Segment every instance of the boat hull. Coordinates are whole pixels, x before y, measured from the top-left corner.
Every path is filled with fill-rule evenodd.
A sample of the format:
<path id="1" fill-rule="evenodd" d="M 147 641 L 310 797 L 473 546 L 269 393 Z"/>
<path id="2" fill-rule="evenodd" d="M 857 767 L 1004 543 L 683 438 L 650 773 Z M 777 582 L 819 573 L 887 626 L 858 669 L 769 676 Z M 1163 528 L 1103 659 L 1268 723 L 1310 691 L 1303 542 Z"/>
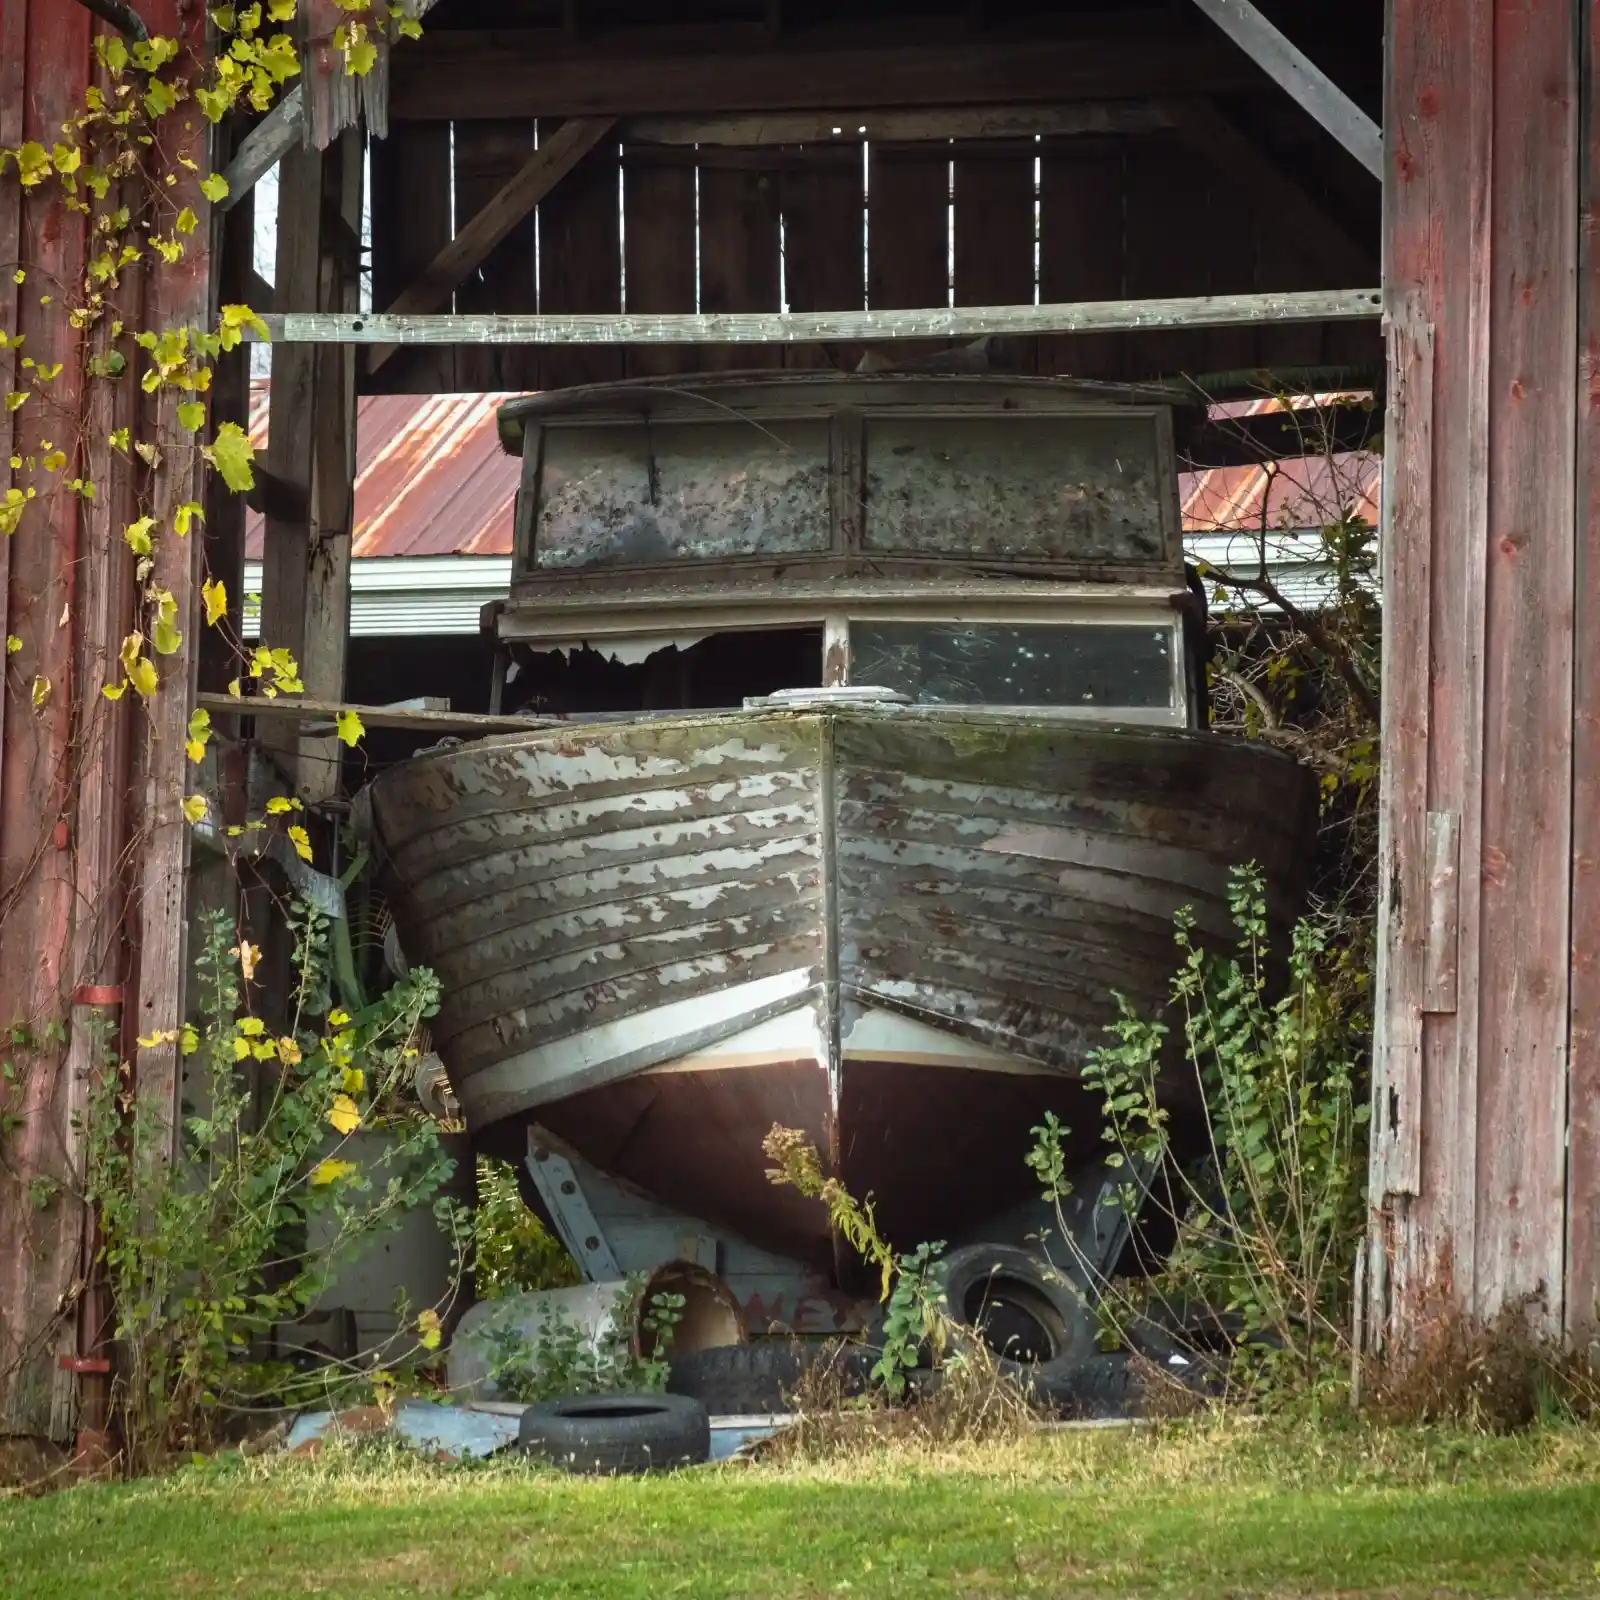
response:
<path id="1" fill-rule="evenodd" d="M 1030 1129 L 1054 1110 L 1087 1155 L 1099 1147 L 1098 1113 L 1077 1076 L 1123 994 L 1149 1010 L 1162 1003 L 1174 964 L 1172 914 L 1190 905 L 1201 933 L 1228 936 L 1228 872 L 1245 859 L 1262 866 L 1279 920 L 1293 913 L 1315 797 L 1310 777 L 1278 753 L 1212 736 L 908 707 L 702 714 L 516 735 L 423 755 L 376 782 L 372 803 L 405 950 L 440 974 L 444 998 L 433 1039 L 474 1130 L 513 1119 L 541 1124 L 601 1169 L 761 1245 L 823 1263 L 833 1250 L 822 1209 L 768 1183 L 760 1142 L 774 1122 L 804 1129 L 854 1193 L 873 1193 L 885 1231 L 901 1246 L 952 1234 L 1027 1197 Z"/>

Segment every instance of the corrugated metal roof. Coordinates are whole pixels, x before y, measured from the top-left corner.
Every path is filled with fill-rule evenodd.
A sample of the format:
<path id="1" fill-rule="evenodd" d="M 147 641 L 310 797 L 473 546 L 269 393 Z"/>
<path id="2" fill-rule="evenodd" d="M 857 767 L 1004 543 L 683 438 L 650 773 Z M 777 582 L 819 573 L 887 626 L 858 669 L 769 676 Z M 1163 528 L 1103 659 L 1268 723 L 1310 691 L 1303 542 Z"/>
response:
<path id="1" fill-rule="evenodd" d="M 449 394 L 436 396 L 363 396 L 358 407 L 355 558 L 511 555 L 514 505 L 520 462 L 500 449 L 494 415 L 509 394 Z M 1185 535 L 1316 528 L 1348 508 L 1377 523 L 1380 470 L 1376 456 L 1347 454 L 1182 474 L 1180 488 Z M 266 446 L 266 384 L 252 387 L 251 436 L 258 450 Z M 262 518 L 251 512 L 247 520 L 247 557 L 258 561 L 262 551 Z M 1250 411 L 1275 410 L 1279 401 L 1249 402 Z"/>
<path id="2" fill-rule="evenodd" d="M 519 461 L 503 453 L 495 429 L 495 410 L 511 396 L 500 394 L 367 397 L 358 404 L 354 557 L 510 555 Z M 252 387 L 250 434 L 257 451 L 265 448 L 267 431 L 267 384 Z M 247 515 L 246 555 L 258 561 L 263 549 L 263 519 L 254 512 Z"/>

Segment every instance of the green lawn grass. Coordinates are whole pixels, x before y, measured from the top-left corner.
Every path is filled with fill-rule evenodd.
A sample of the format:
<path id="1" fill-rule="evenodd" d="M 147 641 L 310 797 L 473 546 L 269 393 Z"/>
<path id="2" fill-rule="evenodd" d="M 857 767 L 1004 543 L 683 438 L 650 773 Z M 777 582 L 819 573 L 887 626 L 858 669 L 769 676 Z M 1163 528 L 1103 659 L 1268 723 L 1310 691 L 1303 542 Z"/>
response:
<path id="1" fill-rule="evenodd" d="M 829 1595 L 960 1597 L 1027 1595 L 1520 1595 L 1600 1593 L 1600 1433 L 1552 1428 L 1508 1439 L 1441 1433 L 1189 1423 L 1136 1434 L 1052 1434 L 1009 1445 L 920 1454 L 898 1449 L 809 1466 L 724 1466 L 646 1480 L 586 1481 L 506 1462 L 467 1470 L 366 1453 L 307 1462 L 229 1458 L 138 1485 L 88 1487 L 0 1505 L 0 1593 L 8 1597 L 213 1595 L 536 1595 L 638 1600 L 677 1595 L 773 1600 Z"/>

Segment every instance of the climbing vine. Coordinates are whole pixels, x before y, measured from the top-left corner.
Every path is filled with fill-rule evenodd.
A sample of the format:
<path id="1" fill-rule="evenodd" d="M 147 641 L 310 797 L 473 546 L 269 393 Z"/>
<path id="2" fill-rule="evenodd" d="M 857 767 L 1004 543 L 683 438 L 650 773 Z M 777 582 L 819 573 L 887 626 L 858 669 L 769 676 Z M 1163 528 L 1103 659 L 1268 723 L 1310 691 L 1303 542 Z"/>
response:
<path id="1" fill-rule="evenodd" d="M 0 538 L 15 536 L 25 517 L 58 492 L 93 501 L 106 490 L 85 465 L 91 443 L 141 465 L 146 473 L 138 513 L 119 530 L 135 564 L 140 613 L 119 647 L 115 671 L 97 691 L 114 702 L 130 690 L 147 703 L 167 688 L 161 662 L 182 650 L 186 624 L 178 597 L 156 578 L 162 541 L 189 538 L 204 520 L 203 497 L 181 499 L 162 514 L 150 485 L 177 448 L 198 446 L 203 473 L 238 494 L 254 487 L 254 452 L 246 427 L 231 419 L 208 426 L 214 362 L 250 336 L 268 337 L 262 318 L 246 303 L 222 304 L 213 325 L 136 326 L 124 302 L 130 274 L 176 268 L 208 229 L 207 208 L 228 198 L 228 180 L 184 152 L 198 129 L 242 110 L 265 112 L 300 73 L 302 48 L 288 29 L 296 22 L 299 0 L 254 0 L 210 7 L 210 49 L 198 54 L 163 36 L 130 39 L 103 32 L 93 42 L 100 73 L 75 114 L 59 124 L 60 138 L 0 148 L 0 174 L 13 169 L 24 192 L 45 191 L 87 220 L 88 243 L 80 281 L 31 284 L 24 263 L 7 263 L 17 285 L 47 305 L 60 294 L 71 328 L 98 334 L 83 366 L 84 390 L 74 406 L 55 405 L 36 443 L 9 455 L 13 480 L 0 500 Z M 419 3 L 375 4 L 370 0 L 331 0 L 340 18 L 326 38 L 306 42 L 332 48 L 351 77 L 364 77 L 376 65 L 380 43 L 420 36 Z M 84 436 L 90 384 L 136 383 L 144 396 L 168 399 L 166 428 L 114 428 L 102 442 Z M 266 698 L 302 692 L 299 665 L 289 651 L 263 640 L 250 649 L 235 644 L 241 667 L 228 692 L 241 698 L 247 677 Z M 37 361 L 20 333 L 0 336 L 17 355 L 15 387 L 3 395 L 7 412 L 47 411 L 64 363 Z M 204 627 L 224 626 L 230 604 L 223 579 L 207 573 L 199 587 Z M 212 730 L 208 712 L 197 709 L 188 721 L 186 751 L 192 763 L 202 762 Z M 365 732 L 354 713 L 339 718 L 338 735 L 352 747 Z M 208 814 L 204 796 L 188 795 L 181 809 L 196 824 Z M 311 847 L 303 827 L 287 826 L 290 843 L 308 861 Z M 50 699 L 49 680 L 35 677 L 31 697 L 37 710 Z M 199 208 L 189 202 L 195 183 L 179 183 L 181 169 L 198 175 Z M 17 654 L 23 641 L 8 635 L 7 655 Z M 261 822 L 228 830 L 236 836 Z"/>

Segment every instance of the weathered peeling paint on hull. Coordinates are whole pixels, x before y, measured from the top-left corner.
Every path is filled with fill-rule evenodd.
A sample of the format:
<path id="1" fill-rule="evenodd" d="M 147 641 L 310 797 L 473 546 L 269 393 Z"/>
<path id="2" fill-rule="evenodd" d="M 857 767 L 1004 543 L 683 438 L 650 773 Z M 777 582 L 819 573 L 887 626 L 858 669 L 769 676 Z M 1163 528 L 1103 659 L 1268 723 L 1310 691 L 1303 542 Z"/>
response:
<path id="1" fill-rule="evenodd" d="M 1049 1108 L 1094 1142 L 1094 1113 L 1075 1077 L 1114 1011 L 1114 990 L 1152 1009 L 1162 1001 L 1174 961 L 1171 915 L 1188 904 L 1201 929 L 1226 934 L 1228 869 L 1243 859 L 1260 863 L 1284 915 L 1298 890 L 1297 859 L 1315 813 L 1310 777 L 1278 753 L 1204 735 L 921 708 L 850 708 L 705 714 L 514 735 L 420 756 L 374 785 L 374 811 L 407 954 L 438 971 L 445 995 L 434 1039 L 473 1127 L 534 1115 L 599 1167 L 768 1246 L 815 1258 L 828 1247 L 820 1211 L 767 1185 L 759 1141 L 774 1120 L 807 1129 L 850 1185 L 872 1190 L 893 1237 L 909 1243 L 1024 1197 L 1027 1131 Z"/>

